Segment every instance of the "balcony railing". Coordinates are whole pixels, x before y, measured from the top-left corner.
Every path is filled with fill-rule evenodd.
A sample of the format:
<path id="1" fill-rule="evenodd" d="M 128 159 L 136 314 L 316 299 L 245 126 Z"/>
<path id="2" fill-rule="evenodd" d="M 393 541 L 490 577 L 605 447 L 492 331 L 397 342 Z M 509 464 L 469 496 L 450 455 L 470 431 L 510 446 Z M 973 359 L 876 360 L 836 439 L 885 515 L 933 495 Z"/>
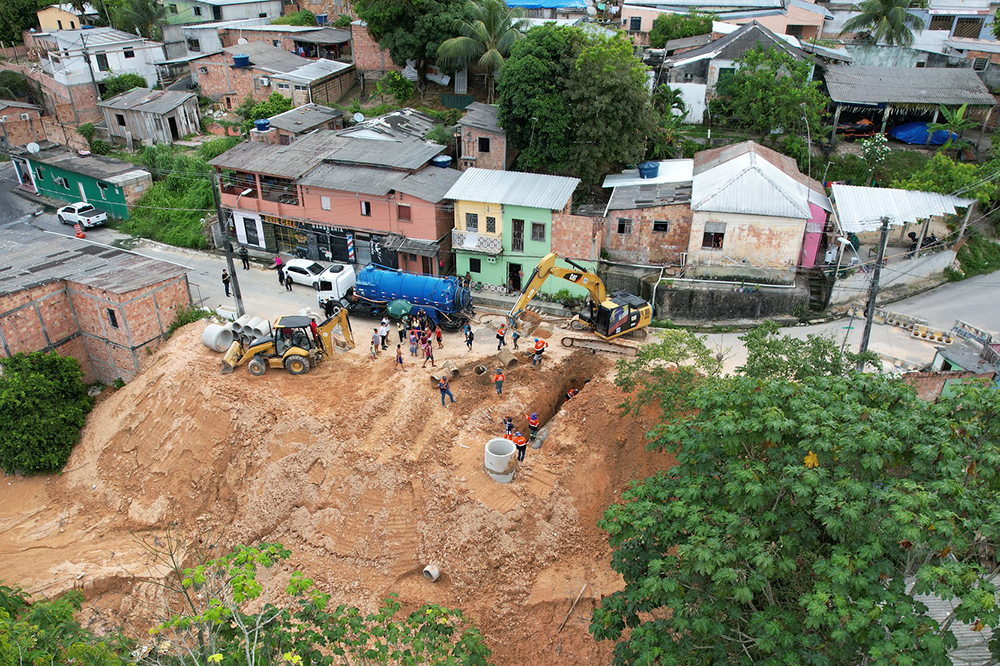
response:
<path id="1" fill-rule="evenodd" d="M 488 236 L 482 235 L 477 232 L 470 232 L 454 229 L 452 232 L 452 245 L 454 250 L 463 250 L 479 252 L 492 255 L 498 255 L 502 253 L 503 248 L 502 237 L 498 236 Z"/>

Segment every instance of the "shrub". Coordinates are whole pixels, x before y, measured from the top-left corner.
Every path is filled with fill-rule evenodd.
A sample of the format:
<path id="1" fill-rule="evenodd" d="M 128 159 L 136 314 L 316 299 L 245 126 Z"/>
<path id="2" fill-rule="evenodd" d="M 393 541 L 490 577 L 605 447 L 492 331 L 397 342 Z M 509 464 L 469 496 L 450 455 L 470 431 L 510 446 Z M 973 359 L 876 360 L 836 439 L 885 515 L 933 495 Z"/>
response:
<path id="1" fill-rule="evenodd" d="M 383 90 L 387 92 L 395 99 L 398 104 L 403 105 L 412 95 L 414 91 L 414 83 L 402 76 L 398 71 L 392 70 L 385 75 L 381 81 L 376 84 Z"/>
<path id="2" fill-rule="evenodd" d="M 0 466 L 9 473 L 22 472 L 32 473 L 57 471 L 65 464 L 79 437 L 92 403 L 82 379 L 82 372 L 76 359 L 55 353 L 31 352 L 0 359 Z"/>
<path id="3" fill-rule="evenodd" d="M 95 154 L 100 155 L 106 155 L 110 154 L 112 147 L 107 142 L 98 139 L 91 142 L 90 145 L 90 151 Z"/>
<path id="4" fill-rule="evenodd" d="M 958 271 L 946 272 L 946 277 L 950 280 L 964 279 L 1000 270 L 1000 244 L 979 234 L 970 234 L 966 241 L 956 254 L 961 267 L 961 279 L 956 275 Z"/>
<path id="5" fill-rule="evenodd" d="M 105 86 L 105 91 L 103 98 L 107 100 L 128 91 L 138 87 L 146 87 L 146 81 L 142 76 L 132 73 L 126 73 L 107 77 L 102 81 Z"/>
<path id="6" fill-rule="evenodd" d="M 85 123 L 80 125 L 77 129 L 78 133 L 82 136 L 87 140 L 88 144 L 92 142 L 95 131 L 95 127 L 93 123 Z"/>
<path id="7" fill-rule="evenodd" d="M 271 23 L 275 25 L 312 26 L 317 26 L 315 14 L 307 10 L 303 10 L 272 20 Z"/>
<path id="8" fill-rule="evenodd" d="M 713 24 L 714 15 L 692 11 L 688 15 L 670 13 L 660 14 L 654 21 L 649 36 L 650 45 L 654 48 L 663 48 L 668 40 L 677 39 L 711 33 Z"/>
<path id="9" fill-rule="evenodd" d="M 346 28 L 350 26 L 352 22 L 352 17 L 347 14 L 341 14 L 333 21 L 332 25 L 337 28 Z"/>
<path id="10" fill-rule="evenodd" d="M 437 125 L 428 132 L 425 138 L 436 143 L 447 146 L 452 144 L 454 141 L 454 133 L 441 124 Z"/>
<path id="11" fill-rule="evenodd" d="M 164 335 L 168 339 L 180 328 L 188 324 L 210 317 L 213 313 L 209 310 L 198 308 L 193 305 L 178 309 L 173 320 Z"/>

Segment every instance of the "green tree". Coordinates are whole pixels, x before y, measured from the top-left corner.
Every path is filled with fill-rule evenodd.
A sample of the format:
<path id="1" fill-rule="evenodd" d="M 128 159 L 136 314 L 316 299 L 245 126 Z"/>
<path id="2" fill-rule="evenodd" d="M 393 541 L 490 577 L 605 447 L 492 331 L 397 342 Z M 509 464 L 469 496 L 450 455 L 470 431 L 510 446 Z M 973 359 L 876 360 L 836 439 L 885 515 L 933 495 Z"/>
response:
<path id="1" fill-rule="evenodd" d="M 456 20 L 462 18 L 465 0 L 355 0 L 353 7 L 359 18 L 366 22 L 368 31 L 381 47 L 388 50 L 394 63 L 399 66 L 405 65 L 407 60 L 414 60 L 418 75 L 418 84 L 422 90 L 426 80 L 426 65 L 436 57 L 440 43 L 454 36 L 453 27 Z"/>
<path id="2" fill-rule="evenodd" d="M 249 95 L 235 111 L 245 119 L 242 128 L 244 133 L 250 132 L 254 125 L 252 121 L 269 118 L 294 108 L 293 100 L 284 96 L 277 92 L 272 92 L 268 99 L 262 102 L 257 102 Z"/>
<path id="3" fill-rule="evenodd" d="M 965 147 L 971 144 L 959 137 L 965 130 L 975 128 L 977 123 L 966 115 L 968 104 L 963 104 L 955 109 L 950 109 L 942 105 L 939 110 L 944 122 L 929 123 L 927 127 L 930 133 L 943 130 L 948 132 L 948 140 L 941 146 L 940 151 L 946 151 L 953 148 L 960 152 Z"/>
<path id="4" fill-rule="evenodd" d="M 315 14 L 308 10 L 302 10 L 271 20 L 271 24 L 298 26 L 316 26 L 317 22 Z"/>
<path id="5" fill-rule="evenodd" d="M 814 135 L 819 132 L 830 99 L 820 91 L 820 82 L 811 80 L 812 62 L 798 59 L 773 47 L 765 48 L 759 44 L 738 59 L 734 72 L 720 76 L 717 86 L 717 97 L 711 101 L 712 116 L 724 119 L 727 125 L 763 135 L 779 128 L 789 133 L 801 127 L 804 117 Z"/>
<path id="6" fill-rule="evenodd" d="M 32 88 L 23 74 L 9 70 L 0 70 L 0 99 L 16 101 L 22 98 L 31 96 Z"/>
<path id="7" fill-rule="evenodd" d="M 166 20 L 166 9 L 163 3 L 156 0 L 124 0 L 123 4 L 119 7 L 113 19 L 118 29 L 132 33 L 137 33 L 149 39 L 160 39 L 160 23 Z"/>
<path id="8" fill-rule="evenodd" d="M 443 41 L 437 51 L 438 62 L 445 67 L 460 68 L 470 65 L 484 73 L 486 78 L 489 104 L 494 102 L 494 80 L 509 55 L 514 44 L 521 39 L 528 25 L 520 10 L 509 8 L 503 0 L 472 0 L 465 6 L 466 16 L 455 21 L 454 29 L 459 35 Z"/>
<path id="9" fill-rule="evenodd" d="M 36 15 L 37 6 L 35 0 L 4 0 L 0 5 L 0 41 L 17 44 L 22 43 L 22 32 L 29 29 L 37 24 Z"/>
<path id="10" fill-rule="evenodd" d="M 388 92 L 395 100 L 400 105 L 405 104 L 413 94 L 415 87 L 413 83 L 399 72 L 394 70 L 387 73 L 376 85 L 378 92 Z"/>
<path id="11" fill-rule="evenodd" d="M 845 363 L 816 368 L 807 361 L 818 352 L 836 353 L 830 343 L 794 342 L 766 333 L 746 340 L 749 361 L 743 376 L 707 376 L 687 382 L 670 372 L 635 374 L 652 397 L 671 384 L 679 400 L 665 403 L 662 422 L 650 433 L 652 448 L 676 453 L 674 466 L 631 486 L 601 520 L 613 548 L 612 567 L 624 576 L 625 588 L 604 598 L 592 617 L 591 632 L 599 639 L 616 641 L 613 664 L 764 665 L 806 664 L 935 665 L 949 663 L 945 653 L 956 645 L 952 622 L 968 623 L 975 631 L 1000 624 L 990 552 L 1000 537 L 1000 509 L 994 501 L 1000 482 L 1000 393 L 983 384 L 965 384 L 961 395 L 931 404 L 920 402 L 912 388 L 896 378 L 851 372 Z M 957 604 L 952 617 L 940 623 L 927 616 L 919 594 L 936 594 Z M 777 350 L 777 357 L 755 358 Z"/>
<path id="12" fill-rule="evenodd" d="M 649 34 L 649 43 L 652 48 L 663 48 L 667 41 L 711 33 L 713 22 L 717 16 L 692 10 L 689 14 L 661 13 L 653 22 L 652 28 Z"/>
<path id="13" fill-rule="evenodd" d="M 914 40 L 914 31 L 922 31 L 924 27 L 923 20 L 909 11 L 912 5 L 912 0 L 865 0 L 853 6 L 851 11 L 860 13 L 848 19 L 843 26 L 842 33 L 866 33 L 875 42 L 882 42 L 891 46 L 910 47 Z"/>
<path id="14" fill-rule="evenodd" d="M 105 88 L 104 99 L 110 99 L 138 87 L 145 87 L 147 84 L 145 79 L 140 75 L 133 73 L 125 73 L 107 77 L 103 81 Z"/>
<path id="15" fill-rule="evenodd" d="M 957 195 L 976 199 L 979 203 L 985 206 L 998 195 L 996 182 L 984 176 L 995 173 L 997 166 L 987 163 L 982 170 L 973 164 L 959 163 L 938 152 L 919 169 L 907 177 L 892 181 L 889 186 L 894 188 L 910 190 L 934 192 Z"/>
<path id="16" fill-rule="evenodd" d="M 55 353 L 31 352 L 0 359 L 0 464 L 8 473 L 23 472 L 33 473 L 57 471 L 65 464 L 78 438 L 93 403 L 82 380 L 82 373 L 77 359 Z"/>
<path id="17" fill-rule="evenodd" d="M 605 174 L 641 160 L 646 151 L 646 142 L 655 132 L 655 118 L 646 84 L 646 68 L 633 54 L 631 45 L 621 36 L 607 37 L 587 35 L 580 28 L 545 25 L 534 28 L 515 45 L 503 69 L 497 92 L 499 121 L 512 145 L 520 151 L 518 165 L 520 169 L 578 176 L 588 185 L 596 184 Z"/>

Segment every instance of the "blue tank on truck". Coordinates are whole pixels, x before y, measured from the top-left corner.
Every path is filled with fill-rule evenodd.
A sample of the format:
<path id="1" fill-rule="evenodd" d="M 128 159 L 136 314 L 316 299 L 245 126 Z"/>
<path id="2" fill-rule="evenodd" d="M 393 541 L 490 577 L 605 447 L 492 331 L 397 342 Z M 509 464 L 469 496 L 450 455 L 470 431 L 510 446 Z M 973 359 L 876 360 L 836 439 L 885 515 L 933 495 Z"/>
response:
<path id="1" fill-rule="evenodd" d="M 404 300 L 412 304 L 414 312 L 424 310 L 435 323 L 448 330 L 459 330 L 475 314 L 469 289 L 463 286 L 456 277 L 440 277 L 408 273 L 400 270 L 383 268 L 370 263 L 358 272 L 353 292 L 348 298 L 348 308 L 353 313 L 378 317 L 382 316 L 387 305 L 394 300 Z"/>

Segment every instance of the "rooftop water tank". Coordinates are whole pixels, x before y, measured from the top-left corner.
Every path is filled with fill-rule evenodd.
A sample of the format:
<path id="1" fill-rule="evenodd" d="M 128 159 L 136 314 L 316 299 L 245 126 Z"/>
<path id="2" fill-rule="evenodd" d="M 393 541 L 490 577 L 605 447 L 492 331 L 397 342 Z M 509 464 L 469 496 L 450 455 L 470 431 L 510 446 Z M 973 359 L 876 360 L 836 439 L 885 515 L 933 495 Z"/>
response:
<path id="1" fill-rule="evenodd" d="M 638 165 L 639 177 L 644 179 L 651 178 L 656 178 L 658 174 L 659 163 L 654 161 L 646 161 L 648 162 L 643 162 Z"/>
<path id="2" fill-rule="evenodd" d="M 233 54 L 234 67 L 239 68 L 246 68 L 250 66 L 249 55 L 245 54 Z"/>
<path id="3" fill-rule="evenodd" d="M 450 168 L 452 160 L 451 156 L 443 155 L 435 157 L 431 161 L 433 166 L 441 168 Z"/>
<path id="4" fill-rule="evenodd" d="M 258 131 L 263 132 L 270 130 L 270 123 L 269 119 L 259 119 L 254 121 L 255 126 Z"/>

